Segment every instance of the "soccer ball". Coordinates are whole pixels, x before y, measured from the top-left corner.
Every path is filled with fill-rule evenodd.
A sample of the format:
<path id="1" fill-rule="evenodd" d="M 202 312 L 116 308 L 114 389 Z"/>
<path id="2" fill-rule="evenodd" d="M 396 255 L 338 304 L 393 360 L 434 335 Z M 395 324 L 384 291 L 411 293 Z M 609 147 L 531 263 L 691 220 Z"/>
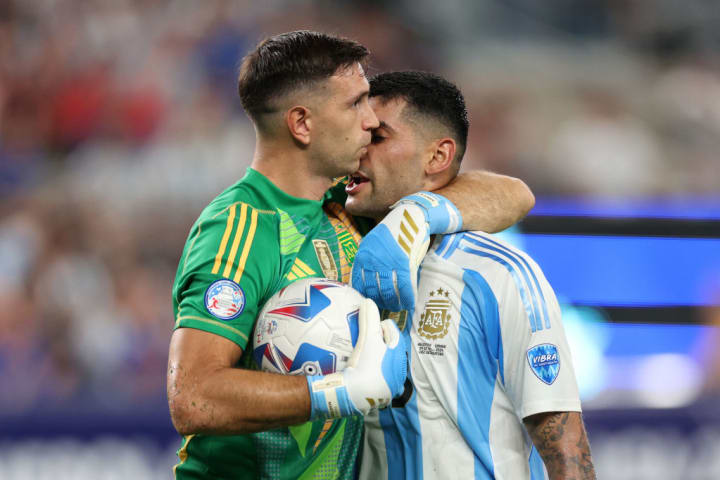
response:
<path id="1" fill-rule="evenodd" d="M 285 374 L 324 375 L 343 370 L 347 365 L 358 337 L 358 327 L 359 309 L 364 296 L 346 284 L 321 278 L 309 278 L 296 281 L 282 289 L 269 299 L 258 316 L 253 337 L 253 358 L 261 370 Z"/>

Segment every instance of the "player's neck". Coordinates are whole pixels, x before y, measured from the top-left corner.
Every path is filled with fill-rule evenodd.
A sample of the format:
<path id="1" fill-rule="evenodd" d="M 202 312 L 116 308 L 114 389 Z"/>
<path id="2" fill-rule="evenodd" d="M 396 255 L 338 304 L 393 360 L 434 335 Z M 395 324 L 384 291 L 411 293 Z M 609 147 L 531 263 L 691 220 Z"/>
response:
<path id="1" fill-rule="evenodd" d="M 296 149 L 273 148 L 267 144 L 263 145 L 258 141 L 251 167 L 268 178 L 275 186 L 292 196 L 312 200 L 320 200 L 332 183 L 332 179 L 315 174 L 310 167 L 308 158 L 304 151 Z"/>

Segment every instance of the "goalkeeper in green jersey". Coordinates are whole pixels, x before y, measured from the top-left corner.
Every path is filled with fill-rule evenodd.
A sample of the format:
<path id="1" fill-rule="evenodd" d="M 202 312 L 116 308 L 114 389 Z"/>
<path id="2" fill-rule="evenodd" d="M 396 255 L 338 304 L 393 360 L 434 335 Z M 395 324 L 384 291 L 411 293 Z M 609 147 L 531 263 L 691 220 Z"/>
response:
<path id="1" fill-rule="evenodd" d="M 240 478 L 353 478 L 362 430 L 362 415 L 402 392 L 406 365 L 404 346 L 396 329 L 383 337 L 378 310 L 372 302 L 363 306 L 361 332 L 366 337 L 357 367 L 334 374 L 332 378 L 283 376 L 255 370 L 248 347 L 259 309 L 278 289 L 301 277 L 318 276 L 348 281 L 360 237 L 370 226 L 365 220 L 352 218 L 343 211 L 345 183 L 333 184 L 333 179 L 356 171 L 378 121 L 368 102 L 369 87 L 363 69 L 368 50 L 354 41 L 303 30 L 265 39 L 243 60 L 239 80 L 240 98 L 256 129 L 256 149 L 248 173 L 209 204 L 192 227 L 180 261 L 173 289 L 175 328 L 171 339 L 167 377 L 169 406 L 173 423 L 183 438 L 175 471 L 177 478 L 235 479 Z M 512 224 L 532 206 L 532 197 L 523 183 L 513 179 L 478 172 L 465 176 L 441 193 L 458 206 L 466 227 L 494 231 Z M 329 405 L 325 398 L 340 398 L 340 405 Z M 475 191 L 472 197 L 460 200 L 467 190 Z"/>

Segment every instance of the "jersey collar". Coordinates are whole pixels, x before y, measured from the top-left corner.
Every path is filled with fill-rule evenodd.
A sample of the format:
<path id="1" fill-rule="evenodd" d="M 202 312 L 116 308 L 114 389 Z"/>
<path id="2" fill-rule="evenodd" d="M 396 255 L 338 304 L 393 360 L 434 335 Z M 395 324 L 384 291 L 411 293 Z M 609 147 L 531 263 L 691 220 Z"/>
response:
<path id="1" fill-rule="evenodd" d="M 248 183 L 261 186 L 264 196 L 275 206 L 282 209 L 291 209 L 301 207 L 307 208 L 311 206 L 321 210 L 324 199 L 319 201 L 301 198 L 290 195 L 279 188 L 269 179 L 261 173 L 248 166 L 245 176 L 241 180 Z"/>

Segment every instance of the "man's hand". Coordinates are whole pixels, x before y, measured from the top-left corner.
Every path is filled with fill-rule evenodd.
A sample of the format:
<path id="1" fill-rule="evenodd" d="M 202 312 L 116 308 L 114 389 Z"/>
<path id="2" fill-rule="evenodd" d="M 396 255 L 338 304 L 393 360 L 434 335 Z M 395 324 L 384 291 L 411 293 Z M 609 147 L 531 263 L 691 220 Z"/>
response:
<path id="1" fill-rule="evenodd" d="M 414 309 L 417 287 L 417 275 L 419 266 L 428 250 L 430 235 L 455 232 L 462 228 L 462 217 L 456 207 L 442 196 L 428 192 L 420 192 L 403 198 L 394 205 L 390 213 L 372 230 L 365 236 L 355 257 L 353 267 L 351 285 L 365 296 L 375 301 L 380 307 L 393 311 L 407 310 L 410 316 Z"/>
<path id="2" fill-rule="evenodd" d="M 586 433 L 580 412 L 549 412 L 533 415 L 524 419 L 525 426 L 547 469 L 550 480 L 575 479 L 592 480 L 596 478 Z"/>
<path id="3" fill-rule="evenodd" d="M 328 375 L 308 376 L 307 381 L 311 399 L 311 420 L 341 417 L 351 415 L 364 415 L 374 409 L 383 408 L 389 405 L 393 397 L 402 394 L 407 373 L 407 357 L 405 341 L 392 320 L 381 321 L 377 307 L 372 300 L 366 298 L 360 308 L 358 339 L 353 353 L 345 370 Z"/>

